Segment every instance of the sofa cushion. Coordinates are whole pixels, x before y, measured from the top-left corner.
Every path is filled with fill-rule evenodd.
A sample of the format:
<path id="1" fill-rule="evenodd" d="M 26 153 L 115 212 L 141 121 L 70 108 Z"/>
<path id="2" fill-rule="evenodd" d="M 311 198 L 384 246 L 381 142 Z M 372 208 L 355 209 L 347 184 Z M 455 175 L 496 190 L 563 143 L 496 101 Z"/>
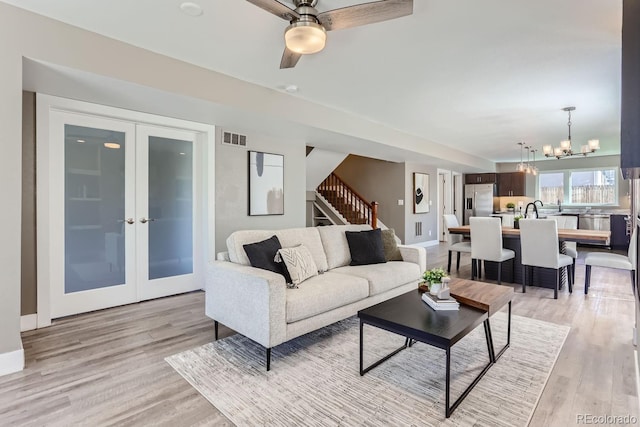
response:
<path id="1" fill-rule="evenodd" d="M 291 278 L 282 261 L 276 262 L 274 258 L 281 248 L 281 244 L 275 235 L 270 238 L 256 243 L 242 245 L 250 261 L 251 266 L 275 272 L 284 276 L 287 283 L 291 283 Z"/>
<path id="2" fill-rule="evenodd" d="M 297 285 L 311 277 L 318 275 L 318 270 L 310 252 L 303 244 L 295 247 L 278 249 L 276 259 L 284 261 L 285 269 L 290 277 L 290 283 Z"/>
<path id="3" fill-rule="evenodd" d="M 348 266 L 337 268 L 331 271 L 337 274 L 343 274 L 363 278 L 367 280 L 369 284 L 369 295 L 372 296 L 386 291 L 415 280 L 417 284 L 421 277 L 422 272 L 417 264 L 409 262 L 397 261 L 392 261 L 384 264 L 379 264 L 355 266 Z"/>
<path id="4" fill-rule="evenodd" d="M 310 278 L 302 283 L 295 289 L 286 289 L 286 322 L 290 323 L 305 319 L 363 299 L 369 297 L 369 286 L 367 280 L 358 277 L 330 272 Z"/>
<path id="5" fill-rule="evenodd" d="M 317 227 L 318 229 L 324 249 L 329 269 L 350 265 L 351 258 L 348 244 L 345 233 L 347 231 L 359 231 L 372 230 L 370 225 L 363 224 L 361 225 L 338 225 Z"/>
<path id="6" fill-rule="evenodd" d="M 251 265 L 242 245 L 258 242 L 266 239 L 273 235 L 277 235 L 282 247 L 292 247 L 304 244 L 310 252 L 319 271 L 325 271 L 328 269 L 327 260 L 317 227 L 309 227 L 307 228 L 298 228 L 278 230 L 241 230 L 232 233 L 226 240 L 230 261 L 238 264 L 247 265 Z"/>
<path id="7" fill-rule="evenodd" d="M 350 266 L 361 265 L 365 265 L 382 263 L 386 263 L 383 243 L 380 229 L 354 232 L 350 231 L 345 232 L 350 252 L 351 259 Z"/>
<path id="8" fill-rule="evenodd" d="M 394 229 L 389 229 L 385 230 L 382 230 L 382 238 L 384 249 L 385 259 L 388 261 L 402 261 L 403 259 L 397 243 Z"/>

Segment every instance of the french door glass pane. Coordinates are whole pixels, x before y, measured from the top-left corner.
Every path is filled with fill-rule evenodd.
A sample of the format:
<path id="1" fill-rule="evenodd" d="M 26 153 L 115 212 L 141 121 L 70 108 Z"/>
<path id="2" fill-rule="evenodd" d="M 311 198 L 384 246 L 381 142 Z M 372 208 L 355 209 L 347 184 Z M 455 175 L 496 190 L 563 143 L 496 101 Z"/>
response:
<path id="1" fill-rule="evenodd" d="M 124 175 L 125 163 L 125 133 L 66 124 L 65 132 L 65 294 L 123 284 L 125 280 L 125 248 L 124 243 L 125 223 L 121 221 L 124 217 L 125 199 L 125 179 Z"/>
<path id="2" fill-rule="evenodd" d="M 149 217 L 153 219 L 149 224 L 149 280 L 193 273 L 193 267 L 193 177 L 193 151 L 192 142 L 152 136 L 149 139 L 149 176 L 148 201 Z"/>

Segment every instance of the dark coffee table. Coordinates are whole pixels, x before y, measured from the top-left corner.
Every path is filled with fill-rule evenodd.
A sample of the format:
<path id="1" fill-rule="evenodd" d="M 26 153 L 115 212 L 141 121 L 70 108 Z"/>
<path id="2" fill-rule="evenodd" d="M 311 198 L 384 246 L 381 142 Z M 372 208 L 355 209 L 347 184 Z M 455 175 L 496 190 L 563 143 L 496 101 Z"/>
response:
<path id="1" fill-rule="evenodd" d="M 421 294 L 415 290 L 357 312 L 360 320 L 360 375 L 363 375 L 406 348 L 411 347 L 414 341 L 422 342 L 446 351 L 446 391 L 445 414 L 447 419 L 493 364 L 495 359 L 492 345 L 487 311 L 461 304 L 459 311 L 435 311 L 421 300 Z M 455 402 L 450 406 L 450 384 L 451 348 L 455 344 L 481 324 L 481 322 L 484 326 L 489 358 L 489 362 Z M 404 345 L 366 368 L 363 365 L 363 329 L 364 323 L 406 337 Z"/>

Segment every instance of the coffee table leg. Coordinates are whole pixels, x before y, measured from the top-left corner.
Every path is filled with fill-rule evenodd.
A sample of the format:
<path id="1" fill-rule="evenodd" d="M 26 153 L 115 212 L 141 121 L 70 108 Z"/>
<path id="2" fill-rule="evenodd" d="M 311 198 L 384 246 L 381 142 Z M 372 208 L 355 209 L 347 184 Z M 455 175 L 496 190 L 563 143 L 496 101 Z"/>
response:
<path id="1" fill-rule="evenodd" d="M 496 357 L 495 359 L 495 354 L 492 335 L 490 325 L 488 317 L 483 323 L 485 331 L 485 335 L 487 340 L 487 344 L 490 358 L 493 363 L 495 363 Z"/>
<path id="2" fill-rule="evenodd" d="M 410 340 L 408 337 L 405 337 L 405 343 L 400 347 L 369 366 L 363 369 L 363 323 L 361 319 L 360 324 L 360 346 L 359 350 L 360 354 L 360 375 L 362 376 L 366 373 L 378 366 L 404 349 L 408 348 Z"/>
<path id="3" fill-rule="evenodd" d="M 450 357 L 451 349 L 449 346 L 446 350 L 446 383 L 445 387 L 446 389 L 445 406 L 446 410 L 445 412 L 446 418 L 449 418 L 451 414 L 455 408 L 450 408 Z"/>
<path id="4" fill-rule="evenodd" d="M 363 368 L 363 323 L 361 319 L 360 321 L 359 342 L 359 371 L 361 376 L 364 375 Z"/>
<path id="5" fill-rule="evenodd" d="M 505 346 L 496 354 L 494 349 L 492 337 L 488 318 L 487 320 L 487 326 L 489 329 L 489 337 L 491 340 L 491 351 L 493 354 L 493 362 L 495 363 L 502 355 L 510 345 L 511 325 L 511 300 L 508 304 L 508 321 L 507 338 L 507 342 Z"/>
<path id="6" fill-rule="evenodd" d="M 493 350 L 488 327 L 488 321 L 485 321 L 485 334 L 488 348 L 489 362 L 480 373 L 451 406 L 449 406 L 450 398 L 450 347 L 446 349 L 446 382 L 445 386 L 446 390 L 445 403 L 445 412 L 446 418 L 449 418 L 457 407 L 471 391 L 489 369 L 493 364 Z"/>

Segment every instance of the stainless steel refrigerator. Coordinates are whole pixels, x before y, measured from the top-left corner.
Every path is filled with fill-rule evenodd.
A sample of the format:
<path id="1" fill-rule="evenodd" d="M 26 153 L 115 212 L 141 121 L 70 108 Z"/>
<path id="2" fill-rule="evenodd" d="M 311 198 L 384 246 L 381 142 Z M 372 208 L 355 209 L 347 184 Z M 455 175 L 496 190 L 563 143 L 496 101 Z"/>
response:
<path id="1" fill-rule="evenodd" d="M 496 197 L 497 193 L 495 184 L 466 184 L 464 192 L 464 225 L 469 224 L 469 217 L 476 216 L 489 217 L 498 207 L 498 198 Z"/>

